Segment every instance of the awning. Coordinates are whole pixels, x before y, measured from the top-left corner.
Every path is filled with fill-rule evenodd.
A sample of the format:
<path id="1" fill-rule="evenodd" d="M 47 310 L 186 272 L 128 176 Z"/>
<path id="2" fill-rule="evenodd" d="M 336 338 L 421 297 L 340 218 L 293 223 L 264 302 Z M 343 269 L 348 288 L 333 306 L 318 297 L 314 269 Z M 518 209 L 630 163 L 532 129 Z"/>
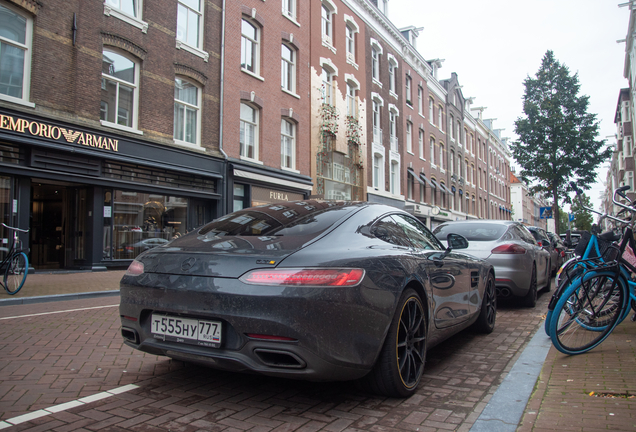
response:
<path id="1" fill-rule="evenodd" d="M 446 193 L 449 194 L 454 195 L 443 183 L 439 183 L 440 189 Z"/>
<path id="2" fill-rule="evenodd" d="M 431 187 L 435 188 L 439 188 L 439 186 L 435 179 L 432 179 L 430 180 L 433 186 Z"/>
<path id="3" fill-rule="evenodd" d="M 412 168 L 407 168 L 407 170 L 408 174 L 414 177 L 414 179 L 418 181 L 421 185 L 425 185 L 424 181 L 418 177 Z"/>
<path id="4" fill-rule="evenodd" d="M 420 178 L 426 182 L 431 188 L 435 189 L 437 187 L 424 175 L 426 174 L 420 173 Z"/>

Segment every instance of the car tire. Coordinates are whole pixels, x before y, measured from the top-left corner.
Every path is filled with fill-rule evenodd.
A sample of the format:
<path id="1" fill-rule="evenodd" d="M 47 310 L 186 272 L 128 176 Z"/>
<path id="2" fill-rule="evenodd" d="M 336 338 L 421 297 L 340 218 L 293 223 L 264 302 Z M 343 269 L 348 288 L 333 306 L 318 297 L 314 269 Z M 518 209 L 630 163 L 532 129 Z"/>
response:
<path id="1" fill-rule="evenodd" d="M 369 374 L 363 378 L 362 387 L 375 393 L 391 397 L 405 398 L 411 396 L 416 390 L 423 373 L 426 355 L 427 322 L 424 307 L 419 295 L 412 289 L 406 289 L 401 297 L 383 346 L 373 368 Z"/>
<path id="2" fill-rule="evenodd" d="M 530 308 L 534 308 L 536 306 L 537 296 L 537 281 L 536 268 L 533 264 L 532 274 L 531 276 L 530 287 L 526 295 L 522 298 L 522 302 L 523 306 Z"/>
<path id="3" fill-rule="evenodd" d="M 495 279 L 493 274 L 489 272 L 487 279 L 481 304 L 480 313 L 476 321 L 473 325 L 473 329 L 481 333 L 488 334 L 492 333 L 495 327 L 497 304 L 497 298 L 495 286 Z"/>

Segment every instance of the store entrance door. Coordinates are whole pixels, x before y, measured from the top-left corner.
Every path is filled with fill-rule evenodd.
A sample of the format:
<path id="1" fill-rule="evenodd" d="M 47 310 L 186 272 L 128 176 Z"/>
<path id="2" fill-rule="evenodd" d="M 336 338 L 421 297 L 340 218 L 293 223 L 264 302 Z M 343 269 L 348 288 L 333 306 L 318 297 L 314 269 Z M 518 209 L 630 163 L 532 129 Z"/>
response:
<path id="1" fill-rule="evenodd" d="M 66 269 L 75 268 L 84 260 L 85 248 L 85 229 L 87 209 L 87 188 L 80 186 L 62 182 L 40 181 L 35 178 L 32 182 L 32 205 L 30 243 L 32 264 L 35 269 L 44 270 Z"/>

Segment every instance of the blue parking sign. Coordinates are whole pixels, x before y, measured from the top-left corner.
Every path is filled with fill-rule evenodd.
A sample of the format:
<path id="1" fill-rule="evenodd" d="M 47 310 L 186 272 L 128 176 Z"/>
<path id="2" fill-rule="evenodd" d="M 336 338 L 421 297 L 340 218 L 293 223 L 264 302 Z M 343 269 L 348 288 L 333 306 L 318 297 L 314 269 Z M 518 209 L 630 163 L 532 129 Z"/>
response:
<path id="1" fill-rule="evenodd" d="M 571 222 L 575 220 L 575 215 L 573 213 L 569 213 L 568 216 L 568 220 Z"/>

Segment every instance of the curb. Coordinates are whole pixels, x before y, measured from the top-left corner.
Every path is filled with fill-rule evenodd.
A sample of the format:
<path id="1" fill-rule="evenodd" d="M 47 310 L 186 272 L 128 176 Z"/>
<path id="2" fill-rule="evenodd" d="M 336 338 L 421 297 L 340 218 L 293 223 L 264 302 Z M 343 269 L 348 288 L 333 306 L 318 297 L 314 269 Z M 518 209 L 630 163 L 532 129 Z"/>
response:
<path id="1" fill-rule="evenodd" d="M 100 291 L 79 293 L 63 294 L 40 296 L 3 299 L 0 300 L 0 307 L 5 306 L 9 306 L 30 304 L 59 301 L 77 300 L 91 298 L 104 297 L 119 296 L 120 292 L 119 290 L 112 290 L 108 291 Z"/>

